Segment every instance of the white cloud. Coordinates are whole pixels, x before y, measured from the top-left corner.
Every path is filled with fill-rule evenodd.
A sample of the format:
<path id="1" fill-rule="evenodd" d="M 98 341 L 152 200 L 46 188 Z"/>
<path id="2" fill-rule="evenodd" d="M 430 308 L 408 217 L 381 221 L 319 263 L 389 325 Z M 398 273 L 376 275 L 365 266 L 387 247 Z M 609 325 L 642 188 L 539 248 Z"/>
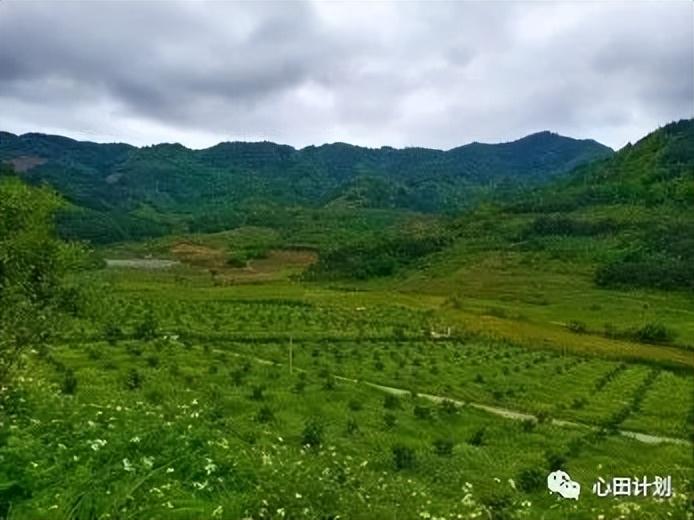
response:
<path id="1" fill-rule="evenodd" d="M 694 115 L 694 2 L 576 2 L 332 3 L 111 2 L 79 3 L 31 2 L 0 2 L 0 129 L 18 132 L 43 131 L 90 139 L 148 144 L 161 141 L 178 141 L 197 148 L 223 140 L 270 140 L 300 146 L 338 140 L 367 145 L 413 145 L 448 148 L 472 141 L 505 141 L 545 128 L 575 137 L 592 137 L 614 147 L 636 140 L 659 124 Z"/>

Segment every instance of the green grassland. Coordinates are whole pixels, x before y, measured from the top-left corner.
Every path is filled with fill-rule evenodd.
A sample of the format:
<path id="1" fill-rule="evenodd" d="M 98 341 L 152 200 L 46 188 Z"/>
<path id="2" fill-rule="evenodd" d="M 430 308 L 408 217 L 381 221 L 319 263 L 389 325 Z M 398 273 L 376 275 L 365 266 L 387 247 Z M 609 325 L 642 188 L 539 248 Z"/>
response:
<path id="1" fill-rule="evenodd" d="M 29 354 L 22 382 L 2 399 L 11 441 L 1 449 L 5 471 L 12 467 L 11 487 L 17 499 L 9 518 L 38 518 L 516 518 L 642 518 L 683 517 L 687 506 L 685 491 L 692 474 L 690 429 L 694 384 L 689 374 L 644 364 L 526 348 L 470 334 L 435 340 L 429 334 L 445 325 L 445 319 L 428 308 L 366 295 L 362 299 L 332 297 L 336 291 L 287 283 L 222 287 L 200 281 L 182 290 L 162 273 L 143 282 L 137 270 L 112 270 L 105 273 L 117 298 L 118 334 L 105 335 L 86 323 L 74 323 L 54 348 Z M 621 475 L 672 474 L 676 496 L 666 501 L 599 499 L 589 491 L 596 478 Z M 544 479 L 557 463 L 584 485 L 582 500 L 575 503 L 547 495 Z M 521 420 L 479 408 L 479 404 L 535 416 Z M 622 430 L 668 437 L 652 443 L 624 436 Z M 403 389 L 389 391 L 369 383 Z"/>
<path id="2" fill-rule="evenodd" d="M 694 173 L 694 124 L 688 121 L 669 125 L 608 158 L 578 168 L 571 175 L 498 204 L 483 204 L 463 214 L 423 214 L 421 208 L 361 207 L 354 198 L 378 199 L 365 179 L 314 207 L 255 200 L 231 220 L 193 228 L 181 225 L 181 215 L 142 205 L 127 214 L 152 222 L 165 217 L 170 235 L 103 245 L 88 254 L 55 238 L 43 223 L 60 202 L 46 190 L 35 191 L 16 180 L 0 183 L 0 348 L 0 520 L 189 519 L 516 519 L 692 519 L 694 394 L 694 223 L 690 195 Z M 672 476 L 673 497 L 597 497 L 590 488 L 598 478 Z M 136 151 L 116 146 L 112 160 L 133 166 L 170 153 L 198 161 L 189 150 L 161 147 Z M 583 486 L 578 502 L 547 493 L 546 474 L 561 467 Z M 215 165 L 238 152 L 231 144 L 203 152 Z M 252 148 L 262 155 L 277 149 L 267 144 Z M 131 238 L 128 232 L 109 227 L 112 234 Z M 70 271 L 65 267 L 73 257 L 81 259 Z M 56 164 L 43 173 L 59 174 Z"/>

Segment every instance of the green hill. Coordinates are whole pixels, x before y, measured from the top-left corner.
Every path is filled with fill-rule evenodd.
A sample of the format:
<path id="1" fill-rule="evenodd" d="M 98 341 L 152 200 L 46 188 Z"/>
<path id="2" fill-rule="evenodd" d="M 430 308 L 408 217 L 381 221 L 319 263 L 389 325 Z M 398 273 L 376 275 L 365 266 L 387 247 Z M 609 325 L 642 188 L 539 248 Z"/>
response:
<path id="1" fill-rule="evenodd" d="M 82 211 L 64 217 L 61 227 L 68 235 L 105 242 L 183 231 L 215 231 L 240 225 L 249 213 L 272 215 L 277 207 L 396 209 L 421 212 L 449 212 L 471 207 L 482 198 L 539 184 L 592 160 L 611 155 L 610 149 L 592 140 L 575 140 L 544 131 L 510 143 L 494 144 L 474 143 L 447 151 L 416 148 L 396 149 L 388 147 L 373 149 L 338 143 L 299 149 L 268 142 L 252 143 L 221 143 L 208 149 L 192 150 L 178 144 L 163 144 L 138 148 L 123 144 L 99 144 L 40 134 L 15 135 L 4 132 L 0 134 L 0 160 L 11 164 L 29 182 L 50 184 Z"/>
<path id="2" fill-rule="evenodd" d="M 633 145 L 628 145 L 608 159 L 579 167 L 567 177 L 536 192 L 526 200 L 510 206 L 509 211 L 535 215 L 527 233 L 527 239 L 539 241 L 544 237 L 590 237 L 595 243 L 595 250 L 601 258 L 594 278 L 600 286 L 638 286 L 671 289 L 694 289 L 694 150 L 694 120 L 683 120 L 658 129 Z M 612 242 L 611 248 L 604 242 Z"/>

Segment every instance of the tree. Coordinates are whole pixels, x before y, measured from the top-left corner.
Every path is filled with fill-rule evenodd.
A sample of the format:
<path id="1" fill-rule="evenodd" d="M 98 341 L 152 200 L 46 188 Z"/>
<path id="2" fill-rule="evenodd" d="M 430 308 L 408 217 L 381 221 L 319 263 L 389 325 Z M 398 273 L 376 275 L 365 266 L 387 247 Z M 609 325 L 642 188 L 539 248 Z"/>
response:
<path id="1" fill-rule="evenodd" d="M 74 288 L 65 283 L 65 276 L 70 269 L 84 262 L 85 252 L 81 246 L 64 242 L 56 238 L 53 232 L 53 214 L 62 204 L 61 198 L 47 188 L 32 188 L 16 178 L 4 176 L 0 180 L 0 385 L 6 385 L 19 364 L 26 349 L 41 346 L 50 335 L 58 329 L 60 321 L 66 310 L 75 311 L 75 301 Z"/>

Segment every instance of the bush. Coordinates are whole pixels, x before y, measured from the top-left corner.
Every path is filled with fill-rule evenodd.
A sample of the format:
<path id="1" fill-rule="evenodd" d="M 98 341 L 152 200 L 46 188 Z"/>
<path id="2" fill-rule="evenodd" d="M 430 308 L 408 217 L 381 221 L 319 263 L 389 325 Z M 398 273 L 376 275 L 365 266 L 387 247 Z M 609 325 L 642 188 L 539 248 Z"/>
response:
<path id="1" fill-rule="evenodd" d="M 398 409 L 401 407 L 400 400 L 396 395 L 390 394 L 386 394 L 384 397 L 384 403 L 383 405 L 385 409 Z"/>
<path id="2" fill-rule="evenodd" d="M 104 327 L 103 334 L 104 338 L 110 345 L 114 345 L 123 338 L 123 333 L 120 327 L 116 324 L 111 322 L 112 323 L 107 323 Z"/>
<path id="3" fill-rule="evenodd" d="M 396 425 L 397 421 L 397 419 L 395 415 L 391 413 L 385 413 L 384 416 L 384 423 L 387 429 L 391 429 Z"/>
<path id="4" fill-rule="evenodd" d="M 158 323 L 156 318 L 154 314 L 151 310 L 148 310 L 143 319 L 137 326 L 135 330 L 134 334 L 137 339 L 147 340 L 151 340 L 155 338 L 157 334 L 158 327 Z"/>
<path id="5" fill-rule="evenodd" d="M 521 426 L 522 430 L 527 433 L 532 432 L 535 428 L 537 424 L 536 420 L 530 419 L 526 419 L 522 421 Z"/>
<path id="6" fill-rule="evenodd" d="M 302 445 L 312 447 L 317 447 L 321 445 L 323 438 L 323 427 L 316 419 L 309 419 L 305 424 L 302 434 Z"/>
<path id="7" fill-rule="evenodd" d="M 126 376 L 125 383 L 126 388 L 130 390 L 134 390 L 138 389 L 142 386 L 143 380 L 142 376 L 136 369 L 132 368 L 128 372 Z"/>
<path id="8" fill-rule="evenodd" d="M 68 395 L 74 395 L 77 388 L 78 382 L 73 370 L 69 369 L 64 373 L 61 389 L 61 393 Z"/>
<path id="9" fill-rule="evenodd" d="M 350 399 L 348 403 L 348 408 L 352 411 L 358 411 L 362 410 L 363 406 L 362 402 L 355 399 Z"/>
<path id="10" fill-rule="evenodd" d="M 566 327 L 572 332 L 581 334 L 586 332 L 587 328 L 586 324 L 580 321 L 576 320 L 572 320 L 567 323 Z"/>
<path id="11" fill-rule="evenodd" d="M 551 417 L 550 418 L 550 413 L 546 410 L 540 410 L 537 414 L 537 422 L 541 424 L 550 421 Z"/>
<path id="12" fill-rule="evenodd" d="M 675 338 L 676 334 L 661 323 L 648 323 L 633 330 L 630 334 L 633 338 L 641 342 L 652 343 L 671 343 Z"/>
<path id="13" fill-rule="evenodd" d="M 256 401 L 260 401 L 264 399 L 264 390 L 265 390 L 264 386 L 257 385 L 252 388 L 252 389 L 250 397 L 251 399 Z"/>
<path id="14" fill-rule="evenodd" d="M 269 406 L 265 405 L 259 409 L 256 415 L 256 420 L 261 423 L 266 423 L 270 422 L 274 420 L 274 413 Z"/>
<path id="15" fill-rule="evenodd" d="M 408 446 L 401 444 L 396 444 L 391 448 L 394 466 L 397 471 L 414 468 L 416 461 L 416 455 L 414 449 Z"/>
<path id="16" fill-rule="evenodd" d="M 544 486 L 546 485 L 546 476 L 543 470 L 534 467 L 524 469 L 520 472 L 517 478 L 517 484 L 520 490 L 528 493 L 540 490 Z"/>
<path id="17" fill-rule="evenodd" d="M 560 453 L 554 452 L 545 452 L 545 458 L 547 463 L 547 467 L 549 471 L 553 471 L 558 470 L 563 468 L 567 462 L 567 459 L 565 455 Z"/>
<path id="18" fill-rule="evenodd" d="M 231 380 L 235 387 L 236 386 L 242 386 L 244 382 L 245 376 L 244 372 L 241 370 L 235 370 L 230 373 Z"/>
<path id="19" fill-rule="evenodd" d="M 441 439 L 436 439 L 433 443 L 435 453 L 440 456 L 450 456 L 453 454 L 454 442 L 452 439 L 446 438 L 439 438 Z"/>
<path id="20" fill-rule="evenodd" d="M 299 379 L 295 384 L 293 388 L 293 392 L 296 393 L 302 393 L 306 390 L 307 383 L 305 379 Z"/>
<path id="21" fill-rule="evenodd" d="M 350 418 L 347 420 L 346 429 L 346 433 L 349 435 L 353 435 L 357 433 L 359 433 L 359 427 L 357 422 L 354 418 Z"/>
<path id="22" fill-rule="evenodd" d="M 444 399 L 440 404 L 441 412 L 447 415 L 453 415 L 458 412 L 458 408 L 456 404 L 452 401 L 448 399 Z"/>
<path id="23" fill-rule="evenodd" d="M 475 446 L 481 446 L 484 444 L 485 428 L 483 427 L 474 432 L 472 436 L 468 439 L 468 444 Z"/>
<path id="24" fill-rule="evenodd" d="M 419 419 L 425 420 L 430 418 L 431 416 L 431 412 L 430 408 L 425 406 L 415 405 L 413 411 L 416 418 Z"/>

